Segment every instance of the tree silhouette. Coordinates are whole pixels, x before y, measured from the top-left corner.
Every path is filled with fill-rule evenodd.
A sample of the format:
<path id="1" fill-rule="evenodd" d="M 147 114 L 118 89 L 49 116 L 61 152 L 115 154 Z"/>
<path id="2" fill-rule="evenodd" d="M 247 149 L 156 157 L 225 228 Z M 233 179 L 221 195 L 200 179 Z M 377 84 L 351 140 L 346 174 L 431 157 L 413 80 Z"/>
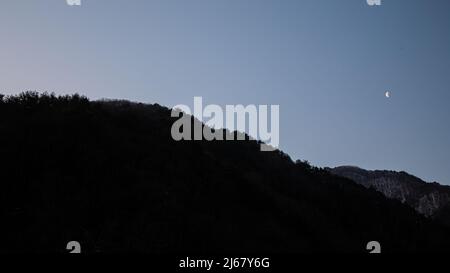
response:
<path id="1" fill-rule="evenodd" d="M 91 101 L 81 95 L 61 96 L 45 93 L 27 92 L 14 96 L 0 96 L 0 136 L 1 150 L 0 189 L 2 252 L 65 252 L 66 243 L 75 240 L 80 242 L 84 252 L 149 252 L 232 253 L 350 251 L 365 252 L 366 243 L 375 239 L 382 243 L 384 252 L 409 251 L 435 251 L 447 249 L 450 241 L 448 229 L 420 216 L 410 208 L 396 201 L 387 199 L 378 193 L 302 161 L 294 162 L 282 151 L 260 152 L 259 141 L 173 141 L 169 131 L 175 119 L 170 116 L 170 110 L 162 106 L 111 100 Z"/>

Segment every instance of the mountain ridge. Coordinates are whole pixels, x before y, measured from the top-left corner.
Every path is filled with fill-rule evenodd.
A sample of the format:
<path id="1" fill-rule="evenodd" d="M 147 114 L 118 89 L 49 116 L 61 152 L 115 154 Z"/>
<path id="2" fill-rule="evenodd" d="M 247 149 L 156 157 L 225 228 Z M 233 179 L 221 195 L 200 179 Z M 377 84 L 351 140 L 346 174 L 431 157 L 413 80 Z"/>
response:
<path id="1" fill-rule="evenodd" d="M 409 205 L 422 214 L 428 217 L 432 217 L 439 213 L 440 210 L 445 208 L 450 202 L 450 186 L 442 185 L 436 182 L 427 182 L 415 176 L 403 171 L 375 170 L 367 170 L 354 166 L 341 166 L 333 168 L 325 168 L 334 174 L 348 178 L 368 188 L 372 187 L 376 190 L 384 194 L 386 197 L 398 200 Z"/>
<path id="2" fill-rule="evenodd" d="M 300 161 L 293 162 L 289 156 L 281 151 L 261 152 L 259 143 L 253 140 L 235 141 L 174 141 L 170 134 L 170 127 L 176 119 L 172 118 L 170 109 L 161 106 L 121 101 L 91 101 L 80 95 L 62 96 L 27 92 L 16 96 L 0 97 L 0 182 L 1 252 L 65 252 L 67 242 L 75 240 L 80 242 L 84 253 L 108 252 L 159 253 L 236 253 L 276 253 L 365 252 L 368 241 L 380 241 L 384 253 L 449 251 L 450 247 L 450 233 L 448 228 L 419 214 L 408 206 L 347 179 Z"/>

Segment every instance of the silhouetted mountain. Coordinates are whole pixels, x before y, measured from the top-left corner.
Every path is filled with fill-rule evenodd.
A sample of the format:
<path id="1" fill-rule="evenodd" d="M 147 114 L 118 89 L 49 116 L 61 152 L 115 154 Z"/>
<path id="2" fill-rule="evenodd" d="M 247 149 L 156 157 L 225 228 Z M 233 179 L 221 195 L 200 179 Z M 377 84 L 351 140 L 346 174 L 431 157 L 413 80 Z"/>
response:
<path id="1" fill-rule="evenodd" d="M 0 202 L 2 224 L 0 230 L 2 252 L 64 252 L 67 242 L 75 240 L 80 242 L 84 252 L 163 252 L 217 253 L 330 252 L 365 252 L 366 243 L 373 240 L 380 241 L 384 252 L 409 251 L 446 251 L 450 245 L 449 230 L 418 214 L 411 208 L 395 200 L 385 198 L 382 194 L 303 162 L 294 162 L 283 152 L 261 152 L 258 141 L 173 141 L 169 130 L 176 119 L 171 117 L 169 109 L 156 105 L 148 105 L 123 101 L 91 101 L 78 95 L 58 97 L 30 92 L 12 97 L 0 97 L 1 185 Z"/>
<path id="2" fill-rule="evenodd" d="M 441 185 L 437 183 L 428 183 L 420 179 L 405 172 L 385 171 L 370 171 L 351 166 L 344 166 L 328 169 L 333 173 L 348 178 L 368 188 L 373 188 L 382 193 L 389 198 L 396 199 L 407 204 L 423 215 L 428 216 L 436 215 L 442 209 L 446 207 L 450 204 L 450 187 Z"/>

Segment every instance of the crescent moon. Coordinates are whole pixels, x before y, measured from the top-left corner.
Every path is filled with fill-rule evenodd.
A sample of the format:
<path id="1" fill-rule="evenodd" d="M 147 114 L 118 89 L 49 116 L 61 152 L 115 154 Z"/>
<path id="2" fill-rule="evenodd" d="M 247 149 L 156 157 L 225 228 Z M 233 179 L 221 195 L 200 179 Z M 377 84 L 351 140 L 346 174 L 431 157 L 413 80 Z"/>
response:
<path id="1" fill-rule="evenodd" d="M 388 90 L 386 93 L 385 91 L 385 96 L 386 98 L 390 98 L 391 96 L 390 92 Z"/>

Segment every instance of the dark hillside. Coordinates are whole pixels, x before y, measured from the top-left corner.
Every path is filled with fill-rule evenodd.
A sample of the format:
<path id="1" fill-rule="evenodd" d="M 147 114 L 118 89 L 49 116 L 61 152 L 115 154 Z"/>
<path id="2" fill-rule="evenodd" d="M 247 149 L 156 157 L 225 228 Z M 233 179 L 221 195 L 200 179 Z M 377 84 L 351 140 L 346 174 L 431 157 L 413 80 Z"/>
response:
<path id="1" fill-rule="evenodd" d="M 157 105 L 148 105 L 119 101 L 92 102 L 80 96 L 60 97 L 28 93 L 13 97 L 0 97 L 0 181 L 1 251 L 64 252 L 67 241 L 77 240 L 81 243 L 85 252 L 216 252 L 337 252 L 354 251 L 365 252 L 366 242 L 374 240 L 380 241 L 384 252 L 445 250 L 450 246 L 448 231 L 419 215 L 413 209 L 394 200 L 386 199 L 382 194 L 301 162 L 294 162 L 282 152 L 260 152 L 257 141 L 202 141 L 176 142 L 171 139 L 170 128 L 175 119 L 170 117 L 170 110 Z"/>

